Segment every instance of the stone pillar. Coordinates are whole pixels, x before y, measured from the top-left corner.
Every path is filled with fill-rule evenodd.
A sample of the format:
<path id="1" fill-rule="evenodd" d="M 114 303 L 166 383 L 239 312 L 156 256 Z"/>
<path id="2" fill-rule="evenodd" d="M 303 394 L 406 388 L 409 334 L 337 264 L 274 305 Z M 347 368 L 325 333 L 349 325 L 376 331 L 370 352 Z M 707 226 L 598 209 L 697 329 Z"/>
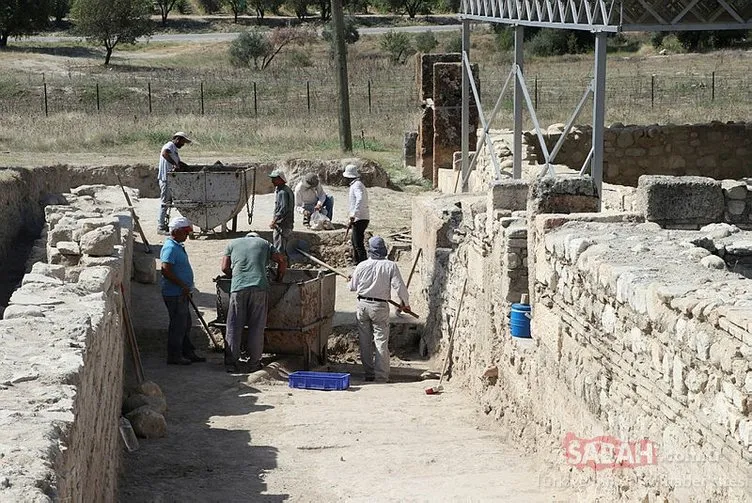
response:
<path id="1" fill-rule="evenodd" d="M 405 132 L 403 142 L 403 161 L 405 167 L 412 166 L 416 166 L 416 146 L 417 142 L 418 132 L 414 131 Z"/>
<path id="2" fill-rule="evenodd" d="M 433 170 L 434 188 L 438 182 L 438 169 L 452 169 L 453 152 L 461 149 L 461 119 L 462 97 L 461 91 L 462 75 L 462 63 L 434 63 L 433 81 L 434 87 L 433 93 L 434 113 L 433 128 L 434 132 L 433 141 Z M 479 121 L 477 108 L 471 99 L 470 110 L 470 145 L 476 145 L 478 125 Z M 478 65 L 471 65 L 476 88 L 480 93 L 478 73 Z"/>
<path id="3" fill-rule="evenodd" d="M 428 180 L 433 180 L 433 138 L 434 134 L 433 125 L 433 107 L 427 107 L 423 109 L 420 120 L 416 148 L 416 167 L 418 172 L 421 173 L 422 177 Z"/>

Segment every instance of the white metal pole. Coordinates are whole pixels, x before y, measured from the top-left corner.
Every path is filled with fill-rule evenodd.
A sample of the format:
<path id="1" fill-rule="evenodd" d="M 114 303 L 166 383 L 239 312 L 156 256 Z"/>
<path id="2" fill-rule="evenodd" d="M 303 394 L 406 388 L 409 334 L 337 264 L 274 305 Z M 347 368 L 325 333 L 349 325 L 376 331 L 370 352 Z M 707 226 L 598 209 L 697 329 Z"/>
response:
<path id="1" fill-rule="evenodd" d="M 462 85 L 461 136 L 461 145 L 462 155 L 461 159 L 462 165 L 462 184 L 461 191 L 466 193 L 469 189 L 468 185 L 469 171 L 469 157 L 470 113 L 469 106 L 470 102 L 469 75 L 466 68 L 469 64 L 470 36 L 470 22 L 464 19 L 462 22 Z M 467 60 L 467 65 L 464 61 Z"/>
<path id="2" fill-rule="evenodd" d="M 591 168 L 591 174 L 597 190 L 599 199 L 598 209 L 600 209 L 602 198 L 603 167 L 604 161 L 604 139 L 605 117 L 606 82 L 607 52 L 606 50 L 607 38 L 606 32 L 598 32 L 595 37 L 595 85 L 593 103 L 593 123 L 592 142 L 593 154 Z"/>
<path id="3" fill-rule="evenodd" d="M 513 179 L 520 179 L 522 174 L 522 129 L 523 92 L 519 78 L 515 78 L 514 107 L 514 127 L 513 158 Z M 523 44 L 524 30 L 523 26 L 519 25 L 514 28 L 515 32 L 515 42 L 514 63 L 522 73 L 524 66 Z"/>

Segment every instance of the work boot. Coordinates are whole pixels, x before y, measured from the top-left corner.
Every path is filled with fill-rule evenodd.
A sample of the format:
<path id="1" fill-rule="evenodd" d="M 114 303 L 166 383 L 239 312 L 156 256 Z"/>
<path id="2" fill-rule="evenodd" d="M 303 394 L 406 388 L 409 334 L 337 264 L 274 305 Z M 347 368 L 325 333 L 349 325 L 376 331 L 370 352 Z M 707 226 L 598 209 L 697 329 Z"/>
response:
<path id="1" fill-rule="evenodd" d="M 184 358 L 189 360 L 192 362 L 206 362 L 206 358 L 198 355 L 194 352 L 187 354 L 184 355 Z"/>
<path id="2" fill-rule="evenodd" d="M 190 359 L 182 357 L 168 357 L 167 362 L 168 365 L 189 365 L 193 362 Z"/>

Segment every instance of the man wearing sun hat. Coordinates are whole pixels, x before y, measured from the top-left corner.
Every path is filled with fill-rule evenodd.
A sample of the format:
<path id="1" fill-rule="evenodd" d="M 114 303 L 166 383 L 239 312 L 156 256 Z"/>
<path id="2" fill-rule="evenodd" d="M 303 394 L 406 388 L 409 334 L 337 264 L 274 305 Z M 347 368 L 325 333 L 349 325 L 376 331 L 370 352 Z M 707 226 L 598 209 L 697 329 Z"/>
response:
<path id="1" fill-rule="evenodd" d="M 273 243 L 275 248 L 286 257 L 287 255 L 287 243 L 292 233 L 294 224 L 294 196 L 293 192 L 287 184 L 287 179 L 285 173 L 280 169 L 275 169 L 269 175 L 275 188 L 275 203 L 274 214 L 269 226 L 273 231 Z"/>
<path id="2" fill-rule="evenodd" d="M 162 295 L 169 314 L 168 343 L 167 364 L 188 365 L 194 362 L 205 362 L 205 358 L 197 355 L 189 337 L 192 324 L 189 301 L 194 285 L 194 278 L 193 273 L 184 244 L 188 236 L 192 231 L 192 223 L 186 217 L 174 217 L 169 224 L 170 236 L 166 238 L 161 250 L 160 256 L 162 277 L 161 282 Z"/>
<path id="3" fill-rule="evenodd" d="M 369 223 L 369 211 L 368 196 L 365 186 L 362 182 L 356 166 L 353 164 L 349 164 L 344 168 L 343 177 L 349 180 L 349 224 L 352 228 L 351 242 L 353 249 L 353 265 L 357 265 L 361 262 L 367 259 L 367 255 L 364 242 L 366 229 Z"/>
<path id="4" fill-rule="evenodd" d="M 185 132 L 179 131 L 174 134 L 171 140 L 166 143 L 162 148 L 159 161 L 158 172 L 158 181 L 160 189 L 160 208 L 157 225 L 158 225 L 157 233 L 165 235 L 169 234 L 168 224 L 168 219 L 169 207 L 172 202 L 172 198 L 168 183 L 167 174 L 186 164 L 181 162 L 177 151 L 185 145 L 193 142 Z"/>

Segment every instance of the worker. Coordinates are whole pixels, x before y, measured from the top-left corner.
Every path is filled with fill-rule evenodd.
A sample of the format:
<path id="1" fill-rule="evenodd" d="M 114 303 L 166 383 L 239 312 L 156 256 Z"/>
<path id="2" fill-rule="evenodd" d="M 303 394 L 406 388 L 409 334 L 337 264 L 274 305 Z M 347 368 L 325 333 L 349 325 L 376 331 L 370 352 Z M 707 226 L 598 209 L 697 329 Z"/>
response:
<path id="1" fill-rule="evenodd" d="M 295 207 L 297 212 L 303 214 L 303 224 L 307 226 L 310 225 L 310 219 L 312 214 L 317 211 L 331 220 L 333 216 L 333 208 L 334 200 L 333 196 L 326 194 L 316 174 L 312 173 L 305 176 L 296 186 L 294 191 Z"/>
<path id="2" fill-rule="evenodd" d="M 181 167 L 186 167 L 186 164 L 181 161 L 177 151 L 185 145 L 193 142 L 184 132 L 176 132 L 173 136 L 171 140 L 163 145 L 160 155 L 158 169 L 158 181 L 160 189 L 160 207 L 157 224 L 157 231 L 159 234 L 166 235 L 170 234 L 168 227 L 169 209 L 172 202 L 172 197 L 168 183 L 168 173 L 172 172 Z"/>
<path id="3" fill-rule="evenodd" d="M 273 231 L 273 243 L 278 252 L 287 256 L 287 243 L 292 233 L 294 222 L 294 196 L 292 191 L 288 185 L 285 173 L 279 169 L 275 169 L 269 175 L 275 188 L 275 203 L 274 214 L 269 226 Z"/>
<path id="4" fill-rule="evenodd" d="M 361 262 L 367 259 L 366 251 L 364 242 L 365 238 L 365 231 L 369 223 L 369 213 L 368 196 L 365 186 L 362 182 L 356 166 L 352 164 L 348 164 L 344 169 L 343 178 L 350 179 L 349 192 L 349 225 L 352 229 L 351 240 L 353 251 L 353 265 L 357 266 Z"/>
<path id="5" fill-rule="evenodd" d="M 192 231 L 192 224 L 186 217 L 174 217 L 169 224 L 170 237 L 166 238 L 160 252 L 161 270 L 161 289 L 164 301 L 168 311 L 169 319 L 167 350 L 167 364 L 188 365 L 194 362 L 203 362 L 207 359 L 196 354 L 195 349 L 189 338 L 192 324 L 189 302 L 194 286 L 194 278 L 193 273 L 184 244 L 188 236 Z"/>
<path id="6" fill-rule="evenodd" d="M 350 280 L 350 290 L 357 292 L 357 300 L 356 317 L 358 329 L 360 354 L 364 370 L 364 381 L 389 381 L 390 357 L 388 345 L 390 328 L 389 321 L 390 310 L 388 301 L 391 297 L 391 290 L 395 290 L 401 302 L 400 309 L 410 311 L 408 291 L 397 266 L 394 262 L 387 259 L 387 250 L 383 239 L 379 236 L 374 236 L 368 240 L 368 259 L 360 263 L 355 269 Z"/>
<path id="7" fill-rule="evenodd" d="M 228 372 L 237 372 L 241 345 L 248 349 L 250 372 L 262 369 L 261 361 L 267 316 L 269 283 L 267 277 L 267 269 L 271 260 L 277 263 L 276 281 L 282 282 L 287 266 L 286 258 L 270 243 L 254 232 L 250 232 L 245 237 L 232 240 L 226 247 L 221 263 L 221 269 L 224 274 L 232 277 L 228 310 L 225 346 L 225 367 Z M 244 326 L 248 326 L 248 335 L 246 341 L 242 341 Z"/>

